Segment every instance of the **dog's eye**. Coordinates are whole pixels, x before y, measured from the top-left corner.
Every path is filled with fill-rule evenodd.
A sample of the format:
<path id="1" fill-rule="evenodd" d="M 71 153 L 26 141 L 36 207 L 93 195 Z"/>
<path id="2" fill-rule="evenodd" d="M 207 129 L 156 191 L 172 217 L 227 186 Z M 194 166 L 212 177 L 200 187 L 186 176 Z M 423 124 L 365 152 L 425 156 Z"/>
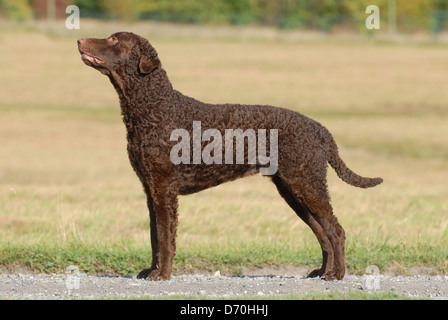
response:
<path id="1" fill-rule="evenodd" d="M 108 38 L 109 41 L 115 43 L 119 42 L 118 41 L 118 39 L 114 36 L 112 36 Z"/>

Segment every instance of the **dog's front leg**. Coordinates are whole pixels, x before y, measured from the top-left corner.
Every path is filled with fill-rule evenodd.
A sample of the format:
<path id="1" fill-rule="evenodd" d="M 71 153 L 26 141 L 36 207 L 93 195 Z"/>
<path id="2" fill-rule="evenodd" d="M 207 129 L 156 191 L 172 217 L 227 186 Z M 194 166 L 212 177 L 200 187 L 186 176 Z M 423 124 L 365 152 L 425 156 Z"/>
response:
<path id="1" fill-rule="evenodd" d="M 153 260 L 151 268 L 143 270 L 138 277 L 143 278 L 149 278 L 152 280 L 166 280 L 170 278 L 172 267 L 172 261 L 176 252 L 176 243 L 175 245 L 177 226 L 177 209 L 178 207 L 177 194 L 172 188 L 168 188 L 169 184 L 158 184 L 152 198 L 152 211 L 150 205 L 151 229 L 151 238 L 153 254 Z"/>
<path id="2" fill-rule="evenodd" d="M 145 279 L 152 276 L 150 275 L 158 269 L 158 254 L 159 250 L 158 246 L 157 229 L 157 220 L 152 197 L 148 188 L 144 184 L 145 188 L 145 191 L 147 195 L 147 204 L 149 212 L 150 222 L 151 247 L 152 251 L 152 263 L 150 269 L 145 269 L 140 272 L 137 277 L 139 279 Z"/>

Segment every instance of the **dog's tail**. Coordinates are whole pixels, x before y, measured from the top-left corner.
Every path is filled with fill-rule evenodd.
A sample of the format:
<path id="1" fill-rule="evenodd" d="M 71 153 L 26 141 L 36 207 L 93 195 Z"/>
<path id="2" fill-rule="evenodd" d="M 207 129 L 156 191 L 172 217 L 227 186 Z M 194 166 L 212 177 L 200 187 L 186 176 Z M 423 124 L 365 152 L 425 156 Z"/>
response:
<path id="1" fill-rule="evenodd" d="M 328 162 L 333 168 L 336 172 L 339 178 L 340 178 L 345 182 L 351 185 L 362 188 L 368 188 L 373 187 L 383 182 L 383 179 L 378 177 L 376 178 L 370 178 L 362 177 L 357 174 L 347 167 L 343 160 L 340 157 L 335 142 L 332 149 L 331 147 L 330 156 Z"/>

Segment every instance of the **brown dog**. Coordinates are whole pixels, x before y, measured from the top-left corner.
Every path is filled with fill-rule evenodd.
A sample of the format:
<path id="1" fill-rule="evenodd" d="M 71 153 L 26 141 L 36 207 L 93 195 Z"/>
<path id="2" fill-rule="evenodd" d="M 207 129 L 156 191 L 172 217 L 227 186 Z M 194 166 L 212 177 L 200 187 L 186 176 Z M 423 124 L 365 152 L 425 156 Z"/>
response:
<path id="1" fill-rule="evenodd" d="M 268 169 L 266 159 L 275 160 L 274 170 L 263 173 L 269 175 L 281 195 L 301 219 L 312 229 L 322 248 L 323 260 L 321 268 L 310 273 L 311 277 L 320 276 L 327 280 L 342 279 L 345 273 L 345 256 L 344 252 L 345 234 L 333 213 L 327 188 L 326 171 L 328 163 L 334 168 L 340 178 L 351 185 L 364 188 L 372 187 L 382 182 L 382 178 L 364 178 L 351 171 L 339 157 L 336 144 L 327 129 L 315 121 L 291 110 L 267 106 L 238 105 L 232 104 L 215 105 L 203 103 L 174 90 L 154 48 L 143 38 L 132 33 L 119 32 L 106 39 L 78 39 L 78 46 L 84 62 L 108 76 L 118 93 L 127 134 L 129 159 L 146 192 L 150 218 L 152 261 L 151 267 L 140 272 L 138 277 L 156 280 L 170 278 L 176 246 L 178 195 L 189 194 Z M 228 130 L 244 130 L 243 138 L 244 143 L 242 149 L 234 146 L 233 141 L 234 136 L 227 137 Z M 182 145 L 177 143 L 180 136 L 185 133 L 193 139 Z M 270 150 L 263 159 L 259 153 L 263 146 Z M 269 141 L 260 142 L 267 131 L 271 133 Z M 258 146 L 258 158 L 250 157 Z M 258 145 L 251 142 L 251 138 L 259 139 Z M 220 162 L 225 152 L 226 163 Z M 219 141 L 219 137 L 226 137 L 225 141 Z M 182 150 L 182 157 L 177 156 Z"/>

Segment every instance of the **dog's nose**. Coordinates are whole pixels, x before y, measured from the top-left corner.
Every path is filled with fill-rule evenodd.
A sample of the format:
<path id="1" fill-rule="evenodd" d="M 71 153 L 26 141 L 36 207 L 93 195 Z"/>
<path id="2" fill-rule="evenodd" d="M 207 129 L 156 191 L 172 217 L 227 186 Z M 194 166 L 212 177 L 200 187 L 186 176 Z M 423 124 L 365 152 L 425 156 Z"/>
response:
<path id="1" fill-rule="evenodd" d="M 81 46 L 85 41 L 85 39 L 78 39 L 77 42 L 78 46 Z"/>

